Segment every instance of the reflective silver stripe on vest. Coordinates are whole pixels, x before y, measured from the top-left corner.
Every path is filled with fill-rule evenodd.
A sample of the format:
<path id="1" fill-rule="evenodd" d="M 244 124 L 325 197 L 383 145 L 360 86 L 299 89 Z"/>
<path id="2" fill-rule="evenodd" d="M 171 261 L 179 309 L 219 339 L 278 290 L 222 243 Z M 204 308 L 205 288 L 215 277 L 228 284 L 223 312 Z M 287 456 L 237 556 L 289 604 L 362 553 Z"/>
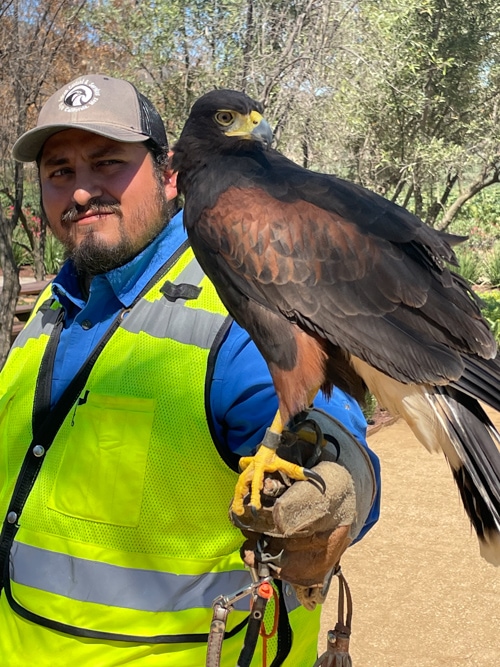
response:
<path id="1" fill-rule="evenodd" d="M 16 583 L 76 600 L 141 611 L 156 612 L 174 612 L 199 607 L 210 608 L 215 598 L 221 595 L 228 595 L 248 585 L 251 581 L 249 571 L 237 570 L 227 572 L 207 573 L 199 576 L 179 575 L 143 569 L 132 569 L 79 558 L 30 546 L 15 541 L 11 551 L 10 568 L 11 579 Z M 233 606 L 241 611 L 249 610 L 249 599 L 245 598 Z M 286 600 L 289 611 L 298 606 L 298 602 L 291 608 L 294 596 L 289 595 Z"/>
<path id="2" fill-rule="evenodd" d="M 154 337 L 171 339 L 181 343 L 191 344 L 203 349 L 210 349 L 217 333 L 226 319 L 224 315 L 213 313 L 198 309 L 185 307 L 184 302 L 177 301 L 172 303 L 165 299 L 161 299 L 151 303 L 145 300 L 141 300 L 124 320 L 121 328 L 133 333 L 144 332 Z"/>
<path id="3" fill-rule="evenodd" d="M 213 601 L 218 595 L 231 593 L 250 583 L 250 576 L 247 570 L 204 574 L 199 576 L 179 575 L 143 569 L 132 569 L 79 558 L 15 542 L 11 552 L 11 578 L 14 582 L 76 600 L 149 612 L 172 612 L 198 607 L 210 608 Z M 248 600 L 242 606 L 242 610 L 248 609 Z"/>
<path id="4" fill-rule="evenodd" d="M 48 309 L 43 311 L 39 310 L 31 321 L 19 334 L 16 338 L 11 348 L 19 347 L 23 347 L 29 339 L 38 338 L 43 334 L 50 336 L 55 324 L 55 319 L 54 315 L 56 311 Z"/>
<path id="5" fill-rule="evenodd" d="M 173 281 L 175 284 L 186 283 L 194 285 L 199 285 L 205 275 L 196 258 L 193 258 L 191 262 L 184 268 L 178 276 L 176 280 Z"/>
<path id="6" fill-rule="evenodd" d="M 154 337 L 171 339 L 181 343 L 194 345 L 203 349 L 210 349 L 214 340 L 226 317 L 223 315 L 185 306 L 187 300 L 179 298 L 174 303 L 165 298 L 152 302 L 142 299 L 123 320 L 122 328 L 132 333 L 144 332 Z M 198 286 L 204 277 L 204 273 L 196 260 L 192 260 L 179 275 L 173 283 L 177 284 L 186 283 Z"/>

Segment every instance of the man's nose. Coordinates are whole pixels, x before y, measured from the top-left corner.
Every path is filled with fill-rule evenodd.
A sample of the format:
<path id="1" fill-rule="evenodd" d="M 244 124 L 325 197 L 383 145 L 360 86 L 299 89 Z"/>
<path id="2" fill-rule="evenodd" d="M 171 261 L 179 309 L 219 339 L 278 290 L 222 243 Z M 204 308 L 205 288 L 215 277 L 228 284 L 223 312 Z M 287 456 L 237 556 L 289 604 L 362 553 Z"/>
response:
<path id="1" fill-rule="evenodd" d="M 101 197 L 103 193 L 103 189 L 96 175 L 89 173 L 78 174 L 76 180 L 72 198 L 77 205 L 82 206 L 86 206 L 90 200 Z"/>

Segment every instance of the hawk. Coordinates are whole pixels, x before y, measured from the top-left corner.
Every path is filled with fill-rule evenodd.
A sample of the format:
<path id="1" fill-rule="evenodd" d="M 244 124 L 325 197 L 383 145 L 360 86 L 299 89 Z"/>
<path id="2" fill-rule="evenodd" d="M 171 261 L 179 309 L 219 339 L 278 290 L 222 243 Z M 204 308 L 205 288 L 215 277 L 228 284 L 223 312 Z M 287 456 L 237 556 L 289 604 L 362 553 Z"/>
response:
<path id="1" fill-rule="evenodd" d="M 244 511 L 244 498 L 250 489 L 250 507 L 260 509 L 260 492 L 266 472 L 280 470 L 296 479 L 309 479 L 314 473 L 278 458 L 275 450 L 288 420 L 308 407 L 320 387 L 328 394 L 336 384 L 362 402 L 368 389 L 387 410 L 404 418 L 420 441 L 431 451 L 441 450 L 448 460 L 465 508 L 479 539 L 481 555 L 500 565 L 500 437 L 478 401 L 500 410 L 500 368 L 494 338 L 481 313 L 478 298 L 464 279 L 449 268 L 457 263 L 453 248 L 459 238 L 430 228 L 407 210 L 362 187 L 337 177 L 306 170 L 271 148 L 272 131 L 262 115 L 263 106 L 240 91 L 213 90 L 196 101 L 174 149 L 172 167 L 178 174 L 178 189 L 185 199 L 184 218 L 188 236 L 196 257 L 232 317 L 246 329 L 269 366 L 280 408 L 255 456 L 243 458 L 231 511 L 240 516 Z"/>

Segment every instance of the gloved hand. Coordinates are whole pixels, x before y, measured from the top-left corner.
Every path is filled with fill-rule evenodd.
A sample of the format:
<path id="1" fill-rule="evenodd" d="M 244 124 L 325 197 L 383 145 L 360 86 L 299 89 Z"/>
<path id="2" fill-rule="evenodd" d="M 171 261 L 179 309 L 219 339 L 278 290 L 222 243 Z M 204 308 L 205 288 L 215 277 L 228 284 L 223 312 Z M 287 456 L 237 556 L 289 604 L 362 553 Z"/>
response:
<path id="1" fill-rule="evenodd" d="M 315 457 L 321 461 L 312 467 L 303 457 L 311 454 L 311 428 L 299 429 L 294 447 L 296 451 L 289 457 L 309 466 L 322 477 L 326 486 L 325 494 L 313 481 L 297 481 L 287 488 L 280 479 L 266 479 L 263 496 L 263 508 L 254 516 L 248 508 L 243 516 L 231 518 L 247 538 L 241 550 L 242 557 L 247 566 L 256 567 L 259 562 L 267 562 L 273 577 L 285 580 L 293 585 L 302 605 L 311 610 L 326 597 L 332 570 L 339 562 L 342 555 L 363 525 L 373 499 L 374 489 L 370 484 L 373 480 L 373 472 L 368 458 L 357 441 L 337 422 L 324 413 L 314 412 L 314 423 L 320 421 L 323 434 L 325 427 L 339 437 L 330 437 Z M 357 500 L 357 492 L 365 497 L 361 512 L 366 515 L 359 521 L 360 506 Z M 346 458 L 354 475 L 362 479 L 354 479 L 341 458 Z M 285 448 L 279 448 L 278 454 L 286 458 Z M 342 448 L 350 450 L 344 457 L 340 455 Z M 282 493 L 277 498 L 271 497 L 277 490 Z"/>
<path id="2" fill-rule="evenodd" d="M 356 513 L 356 500 L 352 477 L 346 469 L 336 463 L 325 461 L 312 468 L 320 474 L 326 485 L 325 493 L 309 481 L 296 482 L 269 507 L 263 507 L 255 518 L 248 510 L 240 519 L 247 527 L 241 530 L 247 539 L 242 548 L 242 558 L 247 565 L 254 567 L 260 559 L 268 562 L 272 575 L 293 584 L 301 603 L 308 608 L 314 608 L 317 602 L 322 603 L 328 589 L 328 577 L 333 567 L 337 565 L 342 555 L 351 542 L 350 529 Z M 280 555 L 275 561 L 267 561 L 267 557 Z"/>

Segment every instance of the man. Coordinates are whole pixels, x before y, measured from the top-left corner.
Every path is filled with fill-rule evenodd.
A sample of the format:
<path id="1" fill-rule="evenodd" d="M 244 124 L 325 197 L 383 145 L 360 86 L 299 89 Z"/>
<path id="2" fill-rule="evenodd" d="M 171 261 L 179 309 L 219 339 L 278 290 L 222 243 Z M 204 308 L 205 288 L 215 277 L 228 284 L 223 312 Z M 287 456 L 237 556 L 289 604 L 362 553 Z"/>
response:
<path id="1" fill-rule="evenodd" d="M 237 476 L 237 459 L 256 448 L 278 405 L 265 364 L 245 332 L 230 321 L 213 288 L 199 268 L 186 241 L 176 201 L 175 175 L 167 167 L 168 146 L 164 126 L 154 106 L 128 82 L 91 74 L 71 82 L 46 101 L 35 128 L 21 136 L 12 149 L 15 159 L 38 163 L 43 213 L 56 237 L 64 244 L 69 258 L 39 302 L 30 322 L 16 341 L 0 377 L 0 509 L 4 518 L 0 549 L 4 575 L 0 606 L 0 655 L 5 666 L 126 665 L 203 666 L 214 600 L 251 582 L 240 555 L 243 537 L 228 519 L 228 509 Z M 336 505 L 329 526 L 286 549 L 274 563 L 281 623 L 276 645 L 269 650 L 282 656 L 273 664 L 307 665 L 315 660 L 319 612 L 300 607 L 290 580 L 307 605 L 314 597 L 314 584 L 321 586 L 349 543 L 363 535 L 378 518 L 378 461 L 365 445 L 365 422 L 358 405 L 337 389 L 329 403 L 321 395 L 310 415 L 333 443 L 329 466 L 342 481 L 326 494 Z M 244 639 L 249 600 L 244 599 L 228 617 L 221 665 L 235 665 Z M 251 561 L 258 536 L 250 530 L 245 557 Z M 293 487 L 278 500 L 286 517 L 292 515 L 286 500 Z M 304 497 L 319 491 L 306 481 Z M 254 664 L 263 661 L 259 644 Z M 272 538 L 261 544 L 273 551 Z"/>

